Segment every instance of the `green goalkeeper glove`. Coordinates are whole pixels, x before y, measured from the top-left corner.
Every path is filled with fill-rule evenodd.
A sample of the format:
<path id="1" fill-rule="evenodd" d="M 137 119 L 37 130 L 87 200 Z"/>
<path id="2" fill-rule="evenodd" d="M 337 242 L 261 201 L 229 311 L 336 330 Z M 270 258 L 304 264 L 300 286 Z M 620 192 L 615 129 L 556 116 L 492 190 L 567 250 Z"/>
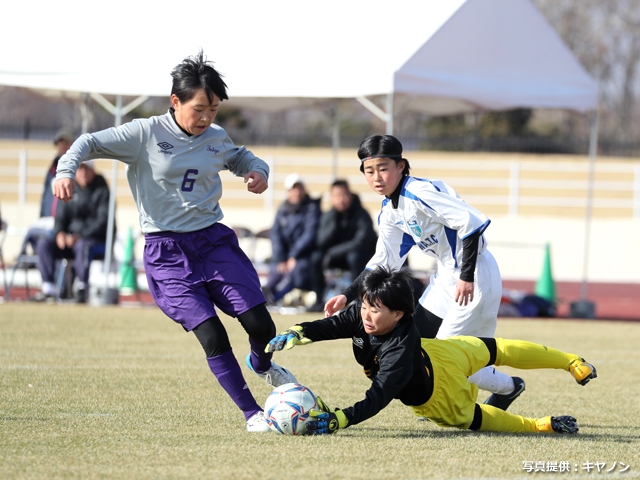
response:
<path id="1" fill-rule="evenodd" d="M 281 350 L 286 347 L 286 349 L 290 349 L 297 345 L 306 345 L 312 343 L 312 340 L 304 336 L 303 327 L 296 325 L 286 330 L 275 337 L 269 342 L 265 348 L 265 352 L 268 353 Z"/>
<path id="2" fill-rule="evenodd" d="M 319 409 L 312 409 L 309 413 L 309 419 L 306 425 L 310 434 L 316 435 L 329 434 L 334 433 L 339 429 L 348 427 L 348 419 L 342 410 L 338 409 L 333 409 L 327 406 L 321 398 L 317 395 L 316 400 Z"/>

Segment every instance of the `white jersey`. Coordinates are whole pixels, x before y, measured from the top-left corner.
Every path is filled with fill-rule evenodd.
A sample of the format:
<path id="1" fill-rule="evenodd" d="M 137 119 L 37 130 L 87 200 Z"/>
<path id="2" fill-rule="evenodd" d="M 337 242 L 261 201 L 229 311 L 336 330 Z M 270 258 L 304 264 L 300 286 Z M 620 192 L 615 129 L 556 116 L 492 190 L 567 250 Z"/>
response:
<path id="1" fill-rule="evenodd" d="M 190 136 L 182 130 L 169 112 L 165 115 L 135 120 L 129 123 L 95 133 L 82 135 L 59 161 L 56 178 L 74 178 L 79 164 L 84 160 L 103 158 L 118 160 L 127 164 L 127 179 L 139 212 L 141 229 L 145 233 L 164 231 L 189 232 L 205 228 L 221 220 L 223 216 L 219 203 L 222 193 L 222 186 L 219 174 L 220 170 L 230 170 L 235 176 L 243 176 L 252 171 L 260 172 L 268 181 L 269 168 L 267 164 L 245 148 L 235 146 L 223 128 L 212 124 L 203 134 Z"/>
<path id="2" fill-rule="evenodd" d="M 437 180 L 417 178 L 408 176 L 403 181 L 398 201 L 398 208 L 393 208 L 392 201 L 388 198 L 384 199 L 378 220 L 379 236 L 376 252 L 367 265 L 367 270 L 382 266 L 397 270 L 402 266 L 410 249 L 416 244 L 424 254 L 437 258 L 438 273 L 443 274 L 446 270 L 459 273 L 462 256 L 462 240 L 477 232 L 483 233 L 491 221 L 483 213 L 463 201 L 451 186 Z M 486 242 L 482 234 L 478 246 L 478 255 L 485 249 Z"/>

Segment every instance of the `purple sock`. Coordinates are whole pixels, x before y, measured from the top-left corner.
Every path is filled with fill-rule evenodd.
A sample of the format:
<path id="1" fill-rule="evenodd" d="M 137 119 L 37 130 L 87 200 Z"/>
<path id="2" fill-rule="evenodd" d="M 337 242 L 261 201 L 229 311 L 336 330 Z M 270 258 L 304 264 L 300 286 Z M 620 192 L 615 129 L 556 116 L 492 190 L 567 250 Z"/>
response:
<path id="1" fill-rule="evenodd" d="M 265 372 L 271 368 L 271 360 L 274 353 L 266 353 L 264 350 L 267 344 L 265 343 L 260 343 L 250 337 L 249 342 L 251 347 L 251 351 L 250 356 L 251 364 L 256 372 L 261 373 Z"/>
<path id="2" fill-rule="evenodd" d="M 221 385 L 238 407 L 242 410 L 246 419 L 248 419 L 256 413 L 262 410 L 255 400 L 244 379 L 239 365 L 231 349 L 221 355 L 207 358 L 210 369 Z"/>

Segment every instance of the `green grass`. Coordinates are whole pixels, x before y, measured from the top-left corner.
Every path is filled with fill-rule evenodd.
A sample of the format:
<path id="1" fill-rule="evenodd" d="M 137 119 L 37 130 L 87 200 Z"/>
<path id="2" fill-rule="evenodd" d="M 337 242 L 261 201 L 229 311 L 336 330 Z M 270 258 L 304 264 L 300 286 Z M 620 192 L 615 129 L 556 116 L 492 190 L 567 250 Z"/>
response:
<path id="1" fill-rule="evenodd" d="M 523 471 L 523 462 L 568 462 L 579 470 L 563 476 L 611 476 L 615 473 L 585 473 L 585 462 L 605 462 L 607 470 L 616 462 L 631 466 L 624 477 L 636 477 L 640 471 L 640 323 L 578 321 L 499 320 L 498 336 L 531 340 L 582 355 L 598 367 L 598 378 L 582 388 L 566 372 L 551 370 L 520 371 L 528 387 L 510 410 L 531 417 L 571 414 L 577 417 L 582 431 L 574 436 L 487 434 L 439 428 L 430 423 L 416 421 L 410 410 L 396 401 L 372 419 L 328 437 L 286 437 L 275 434 L 250 434 L 244 430 L 244 418 L 210 373 L 198 342 L 155 308 L 136 309 L 55 305 L 0 304 L 0 478 L 233 479 L 330 478 L 363 479 L 466 478 L 512 478 L 533 475 Z M 275 360 L 293 371 L 299 379 L 331 405 L 345 407 L 363 398 L 368 381 L 352 357 L 350 341 L 342 340 L 304 346 L 276 354 Z M 235 319 L 223 319 L 241 366 L 248 349 L 246 335 Z M 247 381 L 259 404 L 265 401 L 270 387 L 243 367 Z M 279 330 L 315 316 L 273 316 Z M 552 473 L 537 474 L 551 479 Z"/>

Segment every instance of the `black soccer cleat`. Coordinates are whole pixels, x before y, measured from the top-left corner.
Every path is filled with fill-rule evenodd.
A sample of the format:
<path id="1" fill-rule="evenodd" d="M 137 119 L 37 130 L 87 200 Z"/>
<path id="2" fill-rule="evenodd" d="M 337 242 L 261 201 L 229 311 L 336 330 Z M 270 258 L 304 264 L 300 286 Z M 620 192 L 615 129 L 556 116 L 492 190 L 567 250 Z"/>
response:
<path id="1" fill-rule="evenodd" d="M 515 386 L 514 391 L 509 394 L 498 394 L 494 393 L 485 400 L 484 404 L 490 405 L 500 409 L 506 411 L 513 401 L 520 396 L 525 389 L 525 383 L 523 379 L 519 377 L 512 377 Z"/>
<path id="2" fill-rule="evenodd" d="M 571 416 L 559 416 L 555 417 L 551 416 L 551 427 L 555 433 L 566 434 L 576 434 L 579 430 L 577 422 L 575 418 Z"/>

